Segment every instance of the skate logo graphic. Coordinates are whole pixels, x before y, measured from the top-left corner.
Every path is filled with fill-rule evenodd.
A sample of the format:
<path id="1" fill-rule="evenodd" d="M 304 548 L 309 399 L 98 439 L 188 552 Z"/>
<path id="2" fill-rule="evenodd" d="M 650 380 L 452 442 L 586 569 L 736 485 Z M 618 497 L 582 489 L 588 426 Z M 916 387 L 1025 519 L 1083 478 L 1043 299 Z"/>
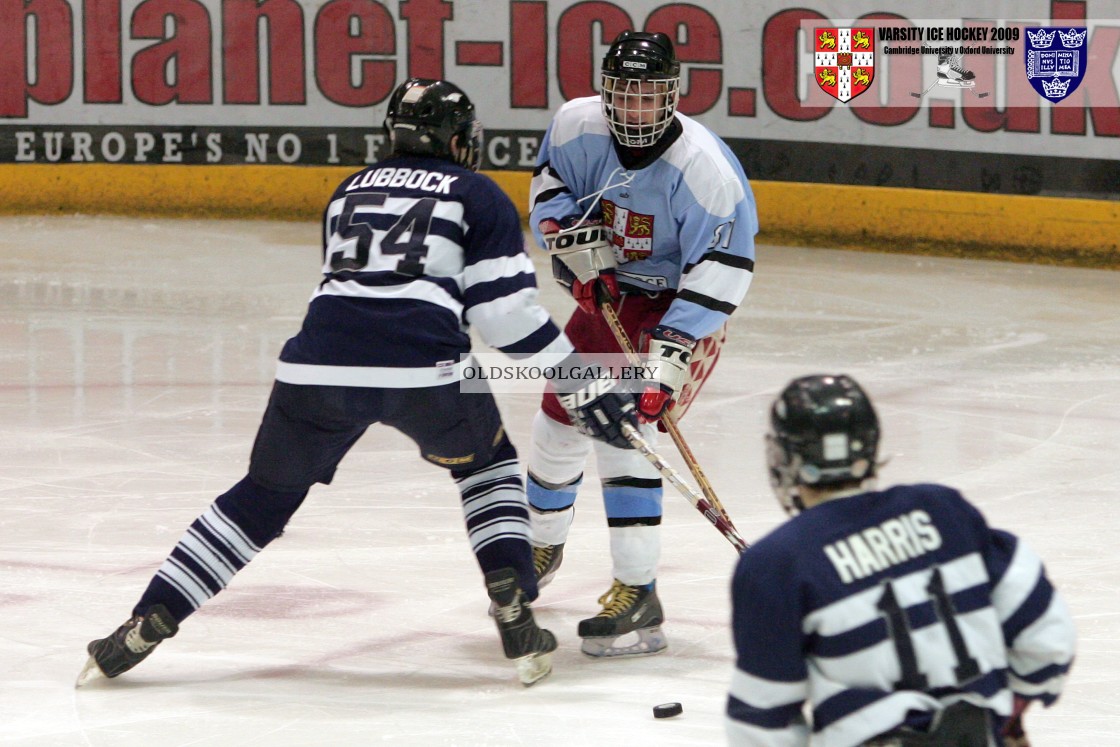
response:
<path id="1" fill-rule="evenodd" d="M 832 27 L 814 29 L 814 77 L 819 87 L 824 91 L 841 102 L 846 103 L 867 90 L 873 81 L 875 64 L 875 30 L 869 27 L 853 28 Z"/>
<path id="2" fill-rule="evenodd" d="M 922 98 L 935 86 L 962 90 L 975 95 L 979 98 L 986 98 L 990 92 L 977 92 L 975 74 L 964 65 L 963 54 L 958 53 L 942 53 L 938 55 L 935 79 L 922 92 L 911 92 L 911 97 Z"/>
<path id="3" fill-rule="evenodd" d="M 1026 41 L 1024 60 L 1028 80 L 1041 97 L 1056 104 L 1075 91 L 1084 76 L 1087 62 L 1087 53 L 1085 45 L 1087 37 L 1087 27 L 1030 27 L 1025 29 Z"/>

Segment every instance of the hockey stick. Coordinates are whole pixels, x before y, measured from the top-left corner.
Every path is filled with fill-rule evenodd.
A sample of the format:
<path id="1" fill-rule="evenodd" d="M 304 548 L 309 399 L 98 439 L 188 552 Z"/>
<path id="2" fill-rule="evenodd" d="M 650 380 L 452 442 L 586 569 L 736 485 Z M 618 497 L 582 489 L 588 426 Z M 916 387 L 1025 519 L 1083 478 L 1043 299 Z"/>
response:
<path id="1" fill-rule="evenodd" d="M 679 473 L 658 454 L 630 423 L 623 423 L 621 427 L 622 433 L 630 442 L 658 471 L 666 479 L 702 514 L 717 528 L 740 554 L 747 550 L 749 546 L 722 512 L 681 479 Z"/>
<path id="2" fill-rule="evenodd" d="M 935 79 L 925 90 L 920 93 L 915 92 L 911 92 L 910 96 L 917 98 L 921 98 L 931 90 L 937 83 L 937 79 Z"/>
<path id="3" fill-rule="evenodd" d="M 707 501 L 719 512 L 729 525 L 733 525 L 726 510 L 714 491 L 676 425 L 675 418 L 669 411 L 661 419 L 667 431 L 700 487 Z M 627 355 L 632 365 L 641 367 L 642 363 L 636 350 L 627 335 L 614 309 L 609 302 L 603 302 L 599 306 L 620 347 Z"/>

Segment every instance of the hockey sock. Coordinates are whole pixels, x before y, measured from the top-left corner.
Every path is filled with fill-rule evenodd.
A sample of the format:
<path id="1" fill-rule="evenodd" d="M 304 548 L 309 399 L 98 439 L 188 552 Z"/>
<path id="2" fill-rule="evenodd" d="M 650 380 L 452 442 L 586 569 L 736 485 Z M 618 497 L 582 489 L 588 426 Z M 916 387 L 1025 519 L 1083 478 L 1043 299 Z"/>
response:
<path id="1" fill-rule="evenodd" d="M 560 485 L 555 485 L 542 481 L 530 471 L 528 475 L 527 494 L 530 505 L 535 509 L 542 512 L 561 511 L 572 507 L 577 496 L 583 477 L 582 471 L 575 479 Z"/>
<path id="2" fill-rule="evenodd" d="M 289 493 L 267 490 L 246 477 L 215 501 L 210 508 L 193 522 L 157 572 L 134 609 L 132 614 L 143 615 L 153 604 L 163 604 L 177 622 L 181 622 L 210 598 L 226 587 L 234 575 L 249 562 L 279 533 L 302 502 L 307 493 Z"/>
<path id="3" fill-rule="evenodd" d="M 660 531 L 663 491 L 660 479 L 649 479 L 630 477 L 617 477 L 603 480 L 604 503 L 608 521 L 614 577 L 630 585 L 640 586 L 655 580 L 660 553 Z"/>
<path id="4" fill-rule="evenodd" d="M 488 573 L 504 568 L 513 568 L 517 574 L 520 586 L 530 600 L 537 598 L 537 586 L 529 540 L 529 514 L 516 451 L 510 442 L 505 437 L 488 465 L 469 472 L 457 471 L 452 473 L 460 492 L 468 537 L 482 571 Z"/>

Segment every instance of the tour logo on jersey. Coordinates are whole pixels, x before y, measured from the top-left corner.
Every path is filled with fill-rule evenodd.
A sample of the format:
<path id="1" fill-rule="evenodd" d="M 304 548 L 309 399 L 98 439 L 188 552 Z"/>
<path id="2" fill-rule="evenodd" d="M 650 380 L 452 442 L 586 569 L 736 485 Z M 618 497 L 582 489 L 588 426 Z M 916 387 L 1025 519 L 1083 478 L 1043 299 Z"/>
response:
<path id="1" fill-rule="evenodd" d="M 875 30 L 869 27 L 853 28 L 831 27 L 814 29 L 814 51 L 815 79 L 820 88 L 844 104 L 869 88 L 874 77 L 875 57 Z"/>
<path id="2" fill-rule="evenodd" d="M 1087 27 L 1029 27 L 1025 29 L 1027 41 L 1024 59 L 1028 81 L 1044 99 L 1057 103 L 1072 93 L 1077 88 L 1084 76 L 1087 60 L 1086 45 Z"/>
<path id="3" fill-rule="evenodd" d="M 609 233 L 609 240 L 614 249 L 617 260 L 621 263 L 649 258 L 653 251 L 653 240 L 654 216 L 634 212 L 618 206 L 605 198 L 602 202 L 603 223 Z"/>

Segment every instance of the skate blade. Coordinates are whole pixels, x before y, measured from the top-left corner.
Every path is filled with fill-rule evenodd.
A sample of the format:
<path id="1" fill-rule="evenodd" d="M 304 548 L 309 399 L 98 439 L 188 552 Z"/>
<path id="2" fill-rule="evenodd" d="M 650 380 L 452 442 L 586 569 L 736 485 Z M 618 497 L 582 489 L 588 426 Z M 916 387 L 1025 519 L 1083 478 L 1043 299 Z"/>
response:
<path id="1" fill-rule="evenodd" d="M 964 83 L 952 80 L 938 79 L 938 86 L 957 88 L 975 88 L 975 81 L 964 82 Z"/>
<path id="2" fill-rule="evenodd" d="M 104 674 L 92 656 L 90 656 L 77 678 L 75 684 L 75 688 L 79 688 L 90 682 L 106 678 Z"/>
<path id="3" fill-rule="evenodd" d="M 519 679 L 524 686 L 528 687 L 533 685 L 548 676 L 552 672 L 551 653 L 542 653 L 540 654 L 533 654 L 516 659 L 515 664 Z"/>
<path id="4" fill-rule="evenodd" d="M 659 626 L 644 628 L 620 636 L 583 638 L 581 646 L 582 653 L 593 658 L 603 658 L 626 657 L 655 655 L 667 650 L 667 639 Z"/>

